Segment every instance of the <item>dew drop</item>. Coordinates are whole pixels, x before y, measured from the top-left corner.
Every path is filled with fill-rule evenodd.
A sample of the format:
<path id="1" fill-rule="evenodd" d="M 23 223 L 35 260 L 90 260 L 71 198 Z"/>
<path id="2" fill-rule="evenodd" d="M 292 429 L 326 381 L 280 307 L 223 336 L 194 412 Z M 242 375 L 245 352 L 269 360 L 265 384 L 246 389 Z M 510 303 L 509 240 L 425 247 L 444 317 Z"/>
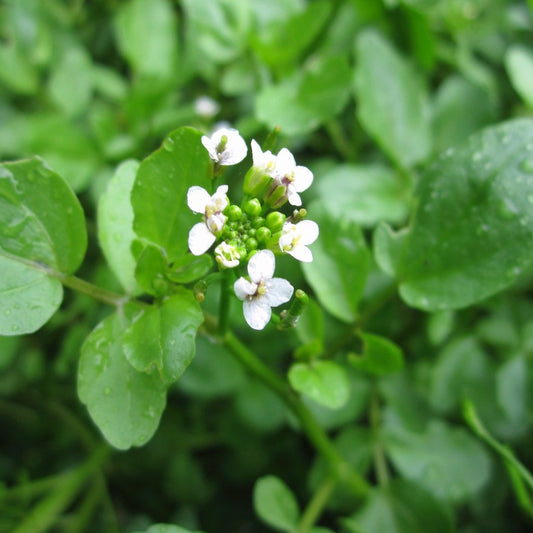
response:
<path id="1" fill-rule="evenodd" d="M 20 331 L 18 330 L 20 329 L 18 325 L 12 325 L 11 330 L 14 332 Z"/>
<path id="2" fill-rule="evenodd" d="M 11 311 L 10 309 L 6 309 L 4 312 L 5 316 L 7 316 L 11 315 Z"/>
<path id="3" fill-rule="evenodd" d="M 168 151 L 172 151 L 175 149 L 175 145 L 174 141 L 171 137 L 167 137 L 164 141 L 163 144 L 163 148 Z"/>
<path id="4" fill-rule="evenodd" d="M 498 208 L 498 212 L 501 218 L 508 220 L 515 218 L 518 210 L 513 202 L 507 198 L 500 202 Z"/>
<path id="5" fill-rule="evenodd" d="M 105 387 L 104 392 L 105 395 L 108 396 L 111 394 L 111 388 L 109 387 Z"/>
<path id="6" fill-rule="evenodd" d="M 520 165 L 520 170 L 527 173 L 533 174 L 533 160 L 527 159 L 526 158 Z"/>
<path id="7" fill-rule="evenodd" d="M 479 161 L 482 157 L 482 153 L 480 152 L 475 152 L 472 157 L 473 161 Z"/>
<path id="8" fill-rule="evenodd" d="M 14 191 L 17 194 L 22 194 L 23 191 L 20 189 L 18 180 L 14 177 L 13 173 L 6 168 L 4 167 L 0 167 L 0 179 L 6 179 L 10 181 Z"/>
<path id="9" fill-rule="evenodd" d="M 533 194 L 531 195 L 529 195 L 528 198 L 528 202 L 531 204 L 533 204 Z"/>

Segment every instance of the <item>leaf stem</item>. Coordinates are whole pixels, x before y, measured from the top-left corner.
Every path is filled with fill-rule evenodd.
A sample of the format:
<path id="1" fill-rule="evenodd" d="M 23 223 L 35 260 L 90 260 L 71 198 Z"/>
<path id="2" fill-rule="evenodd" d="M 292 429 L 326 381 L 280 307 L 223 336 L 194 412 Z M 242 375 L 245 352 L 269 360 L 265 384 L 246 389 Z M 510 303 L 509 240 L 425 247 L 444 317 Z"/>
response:
<path id="1" fill-rule="evenodd" d="M 222 338 L 228 329 L 231 299 L 230 287 L 232 272 L 229 270 L 223 270 L 220 288 L 219 313 L 219 320 L 218 333 Z"/>
<path id="2" fill-rule="evenodd" d="M 351 467 L 333 444 L 325 432 L 302 401 L 288 386 L 280 377 L 267 366 L 229 330 L 222 339 L 224 345 L 243 365 L 247 370 L 277 394 L 298 418 L 302 429 L 315 447 L 328 463 L 333 479 L 344 482 L 356 497 L 361 498 L 365 496 L 369 489 L 369 485 L 363 477 L 355 471 Z"/>
<path id="3" fill-rule="evenodd" d="M 321 484 L 304 511 L 295 533 L 308 533 L 314 525 L 320 516 L 336 484 L 335 480 L 331 477 L 327 477 Z"/>
<path id="4" fill-rule="evenodd" d="M 373 445 L 374 463 L 376 475 L 378 482 L 381 487 L 388 486 L 390 478 L 385 454 L 381 440 L 381 412 L 379 402 L 379 395 L 375 386 L 371 394 L 369 411 L 369 415 L 372 432 Z"/>
<path id="5" fill-rule="evenodd" d="M 86 294 L 99 301 L 117 307 L 121 307 L 129 300 L 128 296 L 112 292 L 95 285 L 75 276 L 70 276 L 55 272 L 49 274 L 56 278 L 65 286 L 73 290 Z"/>

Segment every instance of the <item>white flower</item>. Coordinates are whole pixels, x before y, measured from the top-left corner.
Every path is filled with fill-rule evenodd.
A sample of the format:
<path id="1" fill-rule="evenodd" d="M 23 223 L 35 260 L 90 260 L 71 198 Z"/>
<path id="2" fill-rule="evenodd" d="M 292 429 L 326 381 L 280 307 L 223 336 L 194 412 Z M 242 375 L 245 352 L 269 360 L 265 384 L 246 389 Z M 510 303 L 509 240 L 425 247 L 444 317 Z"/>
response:
<path id="1" fill-rule="evenodd" d="M 262 150 L 258 143 L 254 140 L 252 140 L 251 143 L 253 162 L 253 166 L 259 170 L 263 173 L 273 177 L 275 172 L 276 166 L 277 157 L 268 150 L 264 152 Z"/>
<path id="2" fill-rule="evenodd" d="M 287 198 L 290 204 L 297 206 L 303 205 L 301 199 L 298 193 L 304 191 L 312 184 L 313 178 L 312 172 L 306 167 L 297 165 L 291 152 L 287 149 L 283 148 L 276 157 L 276 170 L 274 178 L 281 185 L 285 185 L 287 189 Z"/>
<path id="3" fill-rule="evenodd" d="M 207 150 L 212 160 L 221 166 L 225 166 L 237 164 L 245 158 L 247 153 L 247 147 L 245 141 L 240 135 L 237 130 L 229 128 L 220 128 L 213 133 L 210 137 L 204 135 L 201 139 L 202 144 Z"/>
<path id="4" fill-rule="evenodd" d="M 314 222 L 309 220 L 305 220 L 294 224 L 287 222 L 284 223 L 279 241 L 279 246 L 283 253 L 287 253 L 302 262 L 310 262 L 313 260 L 312 251 L 306 246 L 312 243 L 317 239 L 319 232 L 318 225 Z"/>
<path id="5" fill-rule="evenodd" d="M 208 96 L 203 95 L 197 98 L 194 102 L 194 109 L 197 114 L 202 117 L 207 119 L 212 117 L 216 115 L 220 110 L 220 106 L 218 102 Z"/>
<path id="6" fill-rule="evenodd" d="M 242 276 L 234 283 L 234 290 L 238 298 L 243 301 L 243 311 L 245 319 L 251 328 L 258 330 L 263 329 L 269 321 L 271 316 L 271 307 L 276 307 L 290 300 L 294 290 L 292 286 L 287 280 L 273 277 L 275 266 L 274 254 L 269 250 L 261 250 L 252 256 L 248 264 L 249 281 Z"/>
<path id="7" fill-rule="evenodd" d="M 216 236 L 223 229 L 226 219 L 222 212 L 227 206 L 229 201 L 226 195 L 228 189 L 228 185 L 220 185 L 212 196 L 204 189 L 198 186 L 193 186 L 189 188 L 187 195 L 187 202 L 189 207 L 193 212 L 204 214 L 204 221 L 198 223 L 192 227 L 189 233 L 188 242 L 190 251 L 195 255 L 200 255 L 206 252 L 216 240 Z"/>
<path id="8" fill-rule="evenodd" d="M 226 268 L 233 268 L 239 265 L 240 261 L 240 255 L 237 250 L 235 246 L 229 244 L 224 241 L 218 245 L 215 249 L 215 255 L 216 261 Z"/>

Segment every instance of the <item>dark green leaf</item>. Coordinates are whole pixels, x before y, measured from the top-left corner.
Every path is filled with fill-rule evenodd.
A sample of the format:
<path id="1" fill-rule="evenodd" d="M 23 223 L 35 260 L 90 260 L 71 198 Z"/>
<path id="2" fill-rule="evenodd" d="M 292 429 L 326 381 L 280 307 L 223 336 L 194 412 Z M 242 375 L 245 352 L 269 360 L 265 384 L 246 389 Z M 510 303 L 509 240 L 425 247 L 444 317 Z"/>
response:
<path id="1" fill-rule="evenodd" d="M 387 40 L 374 30 L 367 30 L 359 34 L 356 45 L 358 58 L 355 89 L 358 105 L 358 117 L 367 131 L 381 146 L 395 162 L 404 167 L 408 167 L 427 158 L 431 149 L 431 138 L 429 124 L 429 117 L 426 93 L 418 74 L 396 51 Z"/>
<path id="2" fill-rule="evenodd" d="M 402 369 L 404 363 L 402 350 L 392 342 L 385 338 L 380 336 L 361 332 L 360 337 L 364 344 L 362 356 L 351 355 L 348 360 L 355 368 L 369 374 L 379 376 L 396 372 Z"/>
<path id="3" fill-rule="evenodd" d="M 131 325 L 124 331 L 123 340 L 123 349 L 127 359 L 137 371 L 158 375 L 163 382 L 168 385 L 179 379 L 194 357 L 196 332 L 204 318 L 198 303 L 190 291 L 182 289 L 165 300 L 160 305 L 156 305 L 143 309 L 135 316 Z"/>
<path id="4" fill-rule="evenodd" d="M 188 249 L 188 234 L 191 227 L 199 220 L 199 216 L 192 213 L 187 204 L 187 192 L 190 186 L 197 185 L 210 190 L 210 175 L 212 171 L 212 164 L 206 149 L 200 144 L 201 133 L 190 128 L 180 128 L 167 136 L 162 147 L 143 161 L 138 170 L 131 197 L 134 214 L 134 229 L 138 236 L 146 239 L 163 248 L 166 252 L 168 261 L 174 261 L 184 255 Z"/>
<path id="5" fill-rule="evenodd" d="M 512 285 L 520 274 L 533 265 L 533 253 L 530 245 L 533 228 L 533 182 L 530 178 L 533 173 L 533 120 L 517 119 L 487 129 L 471 137 L 469 142 L 455 150 L 451 149 L 441 156 L 422 176 L 416 194 L 416 209 L 395 268 L 400 285 L 400 294 L 408 304 L 426 310 L 466 307 Z"/>
<path id="6" fill-rule="evenodd" d="M 146 530 L 142 532 L 140 531 L 135 533 L 203 533 L 198 531 L 191 531 L 193 530 L 183 528 L 179 526 L 167 524 L 157 524 L 153 525 Z"/>
<path id="7" fill-rule="evenodd" d="M 107 440 L 117 449 L 127 449 L 133 446 L 141 446 L 150 439 L 158 427 L 160 418 L 166 404 L 166 387 L 157 373 L 150 374 L 136 371 L 126 359 L 122 342 L 123 332 L 129 324 L 131 316 L 139 312 L 137 308 L 126 308 L 126 313 L 116 313 L 108 317 L 95 328 L 83 344 L 78 373 L 78 392 L 80 399 L 87 407 L 92 418 Z"/>
<path id="8" fill-rule="evenodd" d="M 313 219 L 319 224 L 320 234 L 318 240 L 311 245 L 314 259 L 312 263 L 303 263 L 303 270 L 306 278 L 315 291 L 320 302 L 332 315 L 346 322 L 351 322 L 356 319 L 357 308 L 367 277 L 370 258 L 361 230 L 356 224 L 343 218 L 341 212 L 336 219 L 326 211 L 318 202 L 314 202 L 309 209 Z"/>
<path id="9" fill-rule="evenodd" d="M 170 265 L 166 274 L 168 278 L 175 283 L 184 284 L 190 283 L 204 277 L 211 269 L 213 265 L 212 255 L 204 254 L 199 256 L 195 256 L 191 254 L 187 254 Z"/>

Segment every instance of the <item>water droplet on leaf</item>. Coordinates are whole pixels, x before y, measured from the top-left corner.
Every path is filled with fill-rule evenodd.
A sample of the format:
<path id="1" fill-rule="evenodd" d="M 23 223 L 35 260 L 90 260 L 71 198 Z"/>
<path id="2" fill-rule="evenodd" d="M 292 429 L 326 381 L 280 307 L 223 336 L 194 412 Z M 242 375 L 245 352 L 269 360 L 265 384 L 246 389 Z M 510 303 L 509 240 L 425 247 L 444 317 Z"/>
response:
<path id="1" fill-rule="evenodd" d="M 533 174 L 533 160 L 527 159 L 526 158 L 520 165 L 520 170 L 527 173 Z"/>

